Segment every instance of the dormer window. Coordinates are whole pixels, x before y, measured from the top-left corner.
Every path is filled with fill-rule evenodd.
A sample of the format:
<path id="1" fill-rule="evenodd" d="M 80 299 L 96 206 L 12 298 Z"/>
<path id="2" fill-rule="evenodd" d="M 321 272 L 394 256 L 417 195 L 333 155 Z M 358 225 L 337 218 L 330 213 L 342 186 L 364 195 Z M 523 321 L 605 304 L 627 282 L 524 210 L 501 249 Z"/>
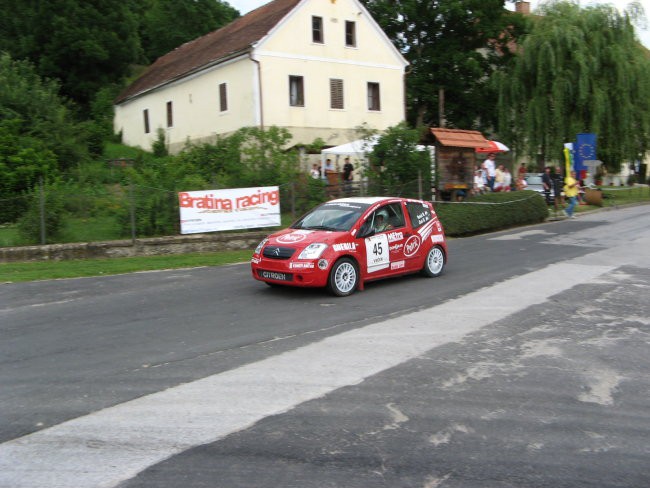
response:
<path id="1" fill-rule="evenodd" d="M 356 47 L 356 23 L 353 21 L 345 21 L 345 43 L 347 47 Z"/>
<path id="2" fill-rule="evenodd" d="M 324 43 L 323 21 L 322 17 L 312 16 L 312 42 L 321 44 Z"/>

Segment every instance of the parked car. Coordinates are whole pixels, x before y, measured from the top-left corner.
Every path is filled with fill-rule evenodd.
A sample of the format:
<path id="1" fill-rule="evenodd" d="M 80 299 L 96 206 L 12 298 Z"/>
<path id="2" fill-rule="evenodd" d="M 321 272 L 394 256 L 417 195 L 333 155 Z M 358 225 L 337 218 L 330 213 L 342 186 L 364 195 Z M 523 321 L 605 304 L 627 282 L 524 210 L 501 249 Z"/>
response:
<path id="1" fill-rule="evenodd" d="M 527 185 L 526 189 L 535 191 L 539 193 L 543 197 L 546 199 L 546 195 L 544 191 L 544 187 L 542 181 L 543 173 L 526 173 L 525 178 Z M 547 203 L 549 204 L 553 203 L 554 197 L 552 189 L 549 194 Z"/>
<path id="2" fill-rule="evenodd" d="M 441 275 L 447 260 L 447 249 L 444 231 L 431 203 L 419 200 L 394 197 L 361 197 L 332 200 L 317 207 L 303 216 L 287 229 L 277 232 L 262 240 L 255 250 L 251 260 L 252 277 L 268 284 L 304 287 L 325 287 L 336 296 L 347 296 L 364 287 L 365 282 L 419 271 L 430 278 Z"/>

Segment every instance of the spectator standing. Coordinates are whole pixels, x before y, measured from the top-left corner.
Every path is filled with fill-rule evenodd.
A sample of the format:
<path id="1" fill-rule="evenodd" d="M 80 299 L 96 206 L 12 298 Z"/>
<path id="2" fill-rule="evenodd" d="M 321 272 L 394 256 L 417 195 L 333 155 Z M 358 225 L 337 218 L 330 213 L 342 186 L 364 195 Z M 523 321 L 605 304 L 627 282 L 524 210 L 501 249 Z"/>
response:
<path id="1" fill-rule="evenodd" d="M 353 180 L 353 175 L 354 167 L 350 161 L 350 157 L 346 157 L 344 161 L 343 172 L 343 180 L 344 190 L 346 194 L 350 193 L 352 180 Z"/>
<path id="2" fill-rule="evenodd" d="M 333 173 L 334 173 L 334 167 L 332 163 L 331 159 L 327 158 L 326 161 L 322 176 L 325 181 L 329 184 L 329 175 Z"/>
<path id="3" fill-rule="evenodd" d="M 553 181 L 551 175 L 551 170 L 550 166 L 546 166 L 543 173 L 542 177 L 542 181 L 543 189 L 547 205 L 551 205 L 551 192 L 553 188 Z"/>
<path id="4" fill-rule="evenodd" d="M 557 166 L 553 175 L 552 174 L 554 203 L 555 209 L 557 211 L 559 207 L 563 205 L 563 197 L 562 193 L 563 181 L 562 171 L 560 167 L 561 166 Z"/>
<path id="5" fill-rule="evenodd" d="M 487 186 L 489 187 L 490 191 L 494 191 L 494 187 L 496 175 L 495 153 L 489 153 L 487 157 L 482 164 L 482 168 L 486 176 L 487 180 Z"/>
<path id="6" fill-rule="evenodd" d="M 517 178 L 516 180 L 518 181 L 520 177 L 524 179 L 525 182 L 525 176 L 527 172 L 526 164 L 524 163 L 523 163 L 519 166 L 517 174 Z"/>
<path id="7" fill-rule="evenodd" d="M 570 218 L 575 218 L 574 213 L 575 206 L 577 205 L 577 198 L 579 191 L 579 185 L 576 179 L 576 171 L 571 171 L 569 175 L 565 180 L 564 188 L 565 194 L 569 201 L 567 209 L 565 211 L 566 216 Z"/>
<path id="8" fill-rule="evenodd" d="M 310 172 L 311 177 L 316 179 L 320 178 L 320 170 L 317 164 L 315 163 L 314 163 Z"/>

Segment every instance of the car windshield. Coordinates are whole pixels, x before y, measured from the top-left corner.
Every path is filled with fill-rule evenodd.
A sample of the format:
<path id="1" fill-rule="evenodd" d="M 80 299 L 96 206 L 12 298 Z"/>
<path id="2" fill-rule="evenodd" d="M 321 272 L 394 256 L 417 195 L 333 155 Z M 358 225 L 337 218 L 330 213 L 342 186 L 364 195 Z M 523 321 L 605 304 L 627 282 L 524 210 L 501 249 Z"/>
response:
<path id="1" fill-rule="evenodd" d="M 332 202 L 323 204 L 305 215 L 291 226 L 292 229 L 323 230 L 343 232 L 344 231 L 349 231 L 369 205 L 360 203 L 350 202 Z"/>

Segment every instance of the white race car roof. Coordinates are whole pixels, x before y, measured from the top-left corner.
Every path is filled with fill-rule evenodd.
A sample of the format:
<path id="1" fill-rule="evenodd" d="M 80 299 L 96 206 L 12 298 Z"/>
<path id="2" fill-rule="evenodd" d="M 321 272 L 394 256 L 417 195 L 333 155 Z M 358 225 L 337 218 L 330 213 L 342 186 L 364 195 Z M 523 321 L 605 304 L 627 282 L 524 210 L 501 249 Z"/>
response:
<path id="1" fill-rule="evenodd" d="M 396 199 L 400 197 L 356 197 L 354 198 L 351 197 L 347 198 L 342 198 L 333 200 L 327 203 L 339 202 L 350 203 L 357 203 L 370 205 L 374 204 L 378 202 Z"/>

